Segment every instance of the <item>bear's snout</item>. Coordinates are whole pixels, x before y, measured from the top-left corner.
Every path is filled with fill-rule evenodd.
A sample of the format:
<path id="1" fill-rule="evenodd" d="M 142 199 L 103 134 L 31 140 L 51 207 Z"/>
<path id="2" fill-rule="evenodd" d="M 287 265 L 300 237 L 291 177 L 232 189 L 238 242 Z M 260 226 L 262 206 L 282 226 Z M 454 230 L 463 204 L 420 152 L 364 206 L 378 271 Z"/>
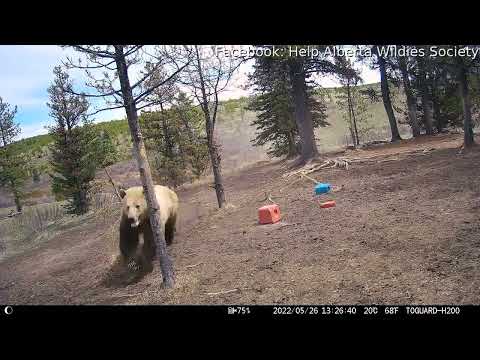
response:
<path id="1" fill-rule="evenodd" d="M 131 217 L 127 218 L 127 220 L 131 227 L 134 228 L 138 227 L 140 222 L 138 218 L 129 218 Z"/>
<path id="2" fill-rule="evenodd" d="M 139 222 L 137 219 L 136 221 L 132 221 L 131 223 L 131 227 L 135 228 L 139 226 Z"/>

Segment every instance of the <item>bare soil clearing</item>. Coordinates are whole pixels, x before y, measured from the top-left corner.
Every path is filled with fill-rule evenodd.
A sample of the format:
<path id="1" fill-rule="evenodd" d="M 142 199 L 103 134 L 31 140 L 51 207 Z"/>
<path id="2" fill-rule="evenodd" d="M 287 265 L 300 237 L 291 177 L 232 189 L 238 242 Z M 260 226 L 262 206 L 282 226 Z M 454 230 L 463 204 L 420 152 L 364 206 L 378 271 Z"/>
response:
<path id="1" fill-rule="evenodd" d="M 461 155 L 457 154 L 463 139 L 456 135 L 441 135 L 374 147 L 368 150 L 350 151 L 339 156 L 366 160 L 352 165 L 349 169 L 326 169 L 310 174 L 314 178 L 342 188 L 336 192 L 317 197 L 313 195 L 314 184 L 307 179 L 296 182 L 280 192 L 294 178 L 281 178 L 287 169 L 282 162 L 264 162 L 225 177 L 225 190 L 231 206 L 217 211 L 214 191 L 205 184 L 178 191 L 182 206 L 177 238 L 169 249 L 176 268 L 177 284 L 174 290 L 160 290 L 161 279 L 158 267 L 137 282 L 127 286 L 107 287 L 103 281 L 110 265 L 111 249 L 102 236 L 111 224 L 94 217 L 39 246 L 0 263 L 0 303 L 23 304 L 222 304 L 230 303 L 271 304 L 283 303 L 376 304 L 480 304 L 480 150 L 476 149 Z M 257 209 L 264 204 L 265 192 L 281 207 L 282 222 L 271 225 L 257 225 Z M 336 200 L 336 207 L 321 210 L 319 203 L 328 200 Z"/>

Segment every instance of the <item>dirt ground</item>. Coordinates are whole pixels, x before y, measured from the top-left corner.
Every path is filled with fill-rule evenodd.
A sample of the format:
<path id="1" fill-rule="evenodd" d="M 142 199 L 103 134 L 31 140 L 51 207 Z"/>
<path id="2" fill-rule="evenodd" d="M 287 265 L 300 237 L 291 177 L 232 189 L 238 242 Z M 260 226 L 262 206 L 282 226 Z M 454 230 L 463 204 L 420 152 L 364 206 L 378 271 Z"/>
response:
<path id="1" fill-rule="evenodd" d="M 348 158 L 366 159 L 361 163 L 353 163 L 349 169 L 326 169 L 310 174 L 313 178 L 343 188 L 337 192 L 317 197 L 313 195 L 313 182 L 305 179 L 292 184 L 294 178 L 281 178 L 287 170 L 282 162 L 262 162 L 225 178 L 227 199 L 232 206 L 217 211 L 215 193 L 205 184 L 178 191 L 182 206 L 178 232 L 174 243 L 169 249 L 175 265 L 177 284 L 173 290 L 160 289 L 161 277 L 158 267 L 137 282 L 127 286 L 106 286 L 104 280 L 111 261 L 111 248 L 102 236 L 112 221 L 103 222 L 100 217 L 94 218 L 35 248 L 0 263 L 0 303 L 19 304 L 314 304 L 480 304 L 480 149 L 457 155 L 462 140 L 459 135 L 444 135 L 379 146 L 368 150 L 350 151 L 342 155 Z M 281 208 L 282 222 L 271 225 L 257 225 L 257 209 L 264 204 L 266 190 Z M 337 207 L 326 209 L 319 208 L 319 202 L 334 198 Z M 225 294 L 208 294 L 236 290 Z"/>

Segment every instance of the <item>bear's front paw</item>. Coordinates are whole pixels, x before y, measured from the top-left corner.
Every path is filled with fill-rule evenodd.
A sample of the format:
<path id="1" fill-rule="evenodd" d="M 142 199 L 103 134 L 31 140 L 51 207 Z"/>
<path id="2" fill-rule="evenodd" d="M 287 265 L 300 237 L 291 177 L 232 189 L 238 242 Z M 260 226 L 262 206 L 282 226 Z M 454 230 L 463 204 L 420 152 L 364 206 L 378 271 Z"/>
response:
<path id="1" fill-rule="evenodd" d="M 136 264 L 138 263 L 134 260 L 131 260 L 127 265 L 127 266 L 130 271 L 137 272 L 140 268 L 139 264 Z"/>

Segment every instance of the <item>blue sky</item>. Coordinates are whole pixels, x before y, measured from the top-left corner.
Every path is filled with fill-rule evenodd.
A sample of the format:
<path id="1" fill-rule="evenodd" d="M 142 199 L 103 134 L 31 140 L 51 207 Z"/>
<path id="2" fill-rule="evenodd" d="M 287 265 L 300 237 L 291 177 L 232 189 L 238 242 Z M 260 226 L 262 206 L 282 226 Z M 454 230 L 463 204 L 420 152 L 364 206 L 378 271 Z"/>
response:
<path id="1" fill-rule="evenodd" d="M 46 98 L 46 89 L 51 78 L 53 67 L 59 63 L 62 50 L 54 46 L 50 47 L 40 46 L 0 46 L 0 95 L 4 101 L 12 105 L 18 105 L 18 111 L 16 120 L 20 122 L 23 132 L 28 136 L 34 135 L 42 130 L 40 124 L 46 124 L 48 119 L 48 110 L 45 104 Z"/>
<path id="2" fill-rule="evenodd" d="M 6 45 L 0 45 L 0 97 L 13 106 L 18 105 L 16 121 L 20 123 L 22 131 L 20 138 L 28 137 L 46 133 L 45 125 L 50 125 L 52 121 L 49 117 L 49 110 L 46 104 L 48 100 L 47 89 L 53 78 L 53 68 L 60 64 L 67 54 L 72 54 L 71 50 L 65 50 L 57 46 L 35 45 L 24 46 Z M 227 92 L 223 95 L 224 99 L 238 97 L 249 94 L 239 86 L 245 82 L 245 74 L 251 66 L 245 66 L 238 74 Z M 102 121 L 123 118 L 124 114 L 122 109 L 99 113 L 94 121 Z M 365 68 L 363 74 L 365 83 L 377 82 L 379 80 L 377 74 Z M 325 78 L 321 82 L 323 86 L 337 86 L 336 82 L 332 79 Z M 83 83 L 83 79 L 72 76 L 78 89 Z"/>

